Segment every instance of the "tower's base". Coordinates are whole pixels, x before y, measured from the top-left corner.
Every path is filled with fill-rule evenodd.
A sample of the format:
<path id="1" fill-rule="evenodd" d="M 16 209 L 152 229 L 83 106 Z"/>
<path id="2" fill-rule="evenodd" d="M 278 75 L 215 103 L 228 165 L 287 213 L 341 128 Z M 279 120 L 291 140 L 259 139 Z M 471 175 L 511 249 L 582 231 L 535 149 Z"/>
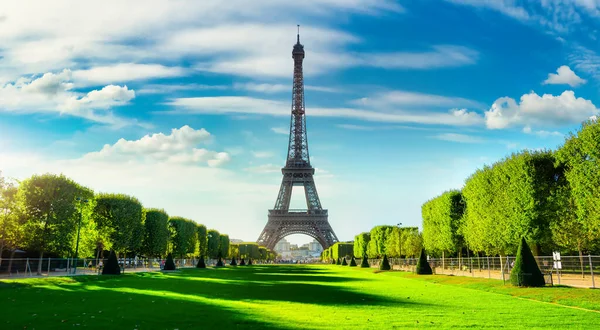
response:
<path id="1" fill-rule="evenodd" d="M 328 221 L 328 210 L 269 210 L 268 222 L 258 239 L 259 244 L 273 250 L 276 244 L 285 237 L 292 234 L 304 234 L 314 238 L 322 245 L 323 249 L 326 249 L 338 241 L 338 240 Z"/>

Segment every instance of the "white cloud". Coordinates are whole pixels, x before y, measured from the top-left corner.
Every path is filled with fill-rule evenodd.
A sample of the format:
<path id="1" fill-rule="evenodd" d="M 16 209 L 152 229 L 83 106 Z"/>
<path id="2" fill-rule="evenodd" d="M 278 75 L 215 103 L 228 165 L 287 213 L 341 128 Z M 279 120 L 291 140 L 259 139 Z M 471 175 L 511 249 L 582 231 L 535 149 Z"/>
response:
<path id="1" fill-rule="evenodd" d="M 101 162 L 160 162 L 178 164 L 207 164 L 208 166 L 215 167 L 226 164 L 230 159 L 229 153 L 223 152 L 218 152 L 196 148 L 197 145 L 208 142 L 211 138 L 211 134 L 204 129 L 196 130 L 186 125 L 178 129 L 173 129 L 169 135 L 158 133 L 147 135 L 137 140 L 126 140 L 122 138 L 112 145 L 106 144 L 100 151 L 88 153 L 82 157 L 86 160 L 93 160 Z"/>
<path id="2" fill-rule="evenodd" d="M 277 134 L 289 135 L 290 132 L 289 128 L 281 127 L 274 127 L 270 129 L 272 130 L 271 131 Z"/>
<path id="3" fill-rule="evenodd" d="M 483 120 L 479 114 L 463 109 L 453 109 L 447 112 L 402 111 L 398 110 L 382 112 L 353 108 L 325 108 L 313 107 L 307 109 L 307 115 L 313 117 L 327 117 L 350 118 L 368 121 L 381 122 L 412 123 L 466 126 L 480 124 Z M 167 103 L 175 108 L 174 112 L 193 114 L 248 114 L 282 116 L 289 116 L 289 102 L 247 97 L 229 96 L 216 97 L 177 98 Z"/>
<path id="4" fill-rule="evenodd" d="M 123 125 L 135 123 L 133 121 L 115 116 L 108 110 L 112 107 L 126 104 L 135 97 L 135 92 L 123 86 L 108 85 L 99 90 L 93 90 L 86 93 L 80 93 L 72 91 L 76 86 L 71 81 L 71 73 L 68 69 L 58 73 L 46 73 L 40 77 L 20 78 L 15 81 L 0 87 L 0 111 L 4 111 L 24 113 L 57 113 L 80 117 L 96 122 L 114 125 Z"/>
<path id="5" fill-rule="evenodd" d="M 258 166 L 245 168 L 244 171 L 255 173 L 265 174 L 270 173 L 280 173 L 281 171 L 282 166 L 281 165 L 269 164 L 263 164 L 265 165 L 260 165 Z"/>
<path id="6" fill-rule="evenodd" d="M 267 151 L 260 151 L 256 152 L 252 152 L 253 156 L 256 158 L 269 158 L 274 156 L 273 152 Z"/>
<path id="7" fill-rule="evenodd" d="M 551 136 L 561 137 L 565 135 L 557 131 L 549 131 L 543 130 L 533 131 L 531 127 L 530 126 L 526 126 L 523 128 L 523 132 L 527 134 L 532 134 L 544 138 Z"/>
<path id="8" fill-rule="evenodd" d="M 148 84 L 142 88 L 137 90 L 137 94 L 167 94 L 179 92 L 184 91 L 191 91 L 214 90 L 226 90 L 230 88 L 229 86 L 223 85 L 190 84 Z"/>
<path id="9" fill-rule="evenodd" d="M 157 78 L 179 77 L 186 75 L 186 69 L 179 67 L 168 67 L 163 65 L 157 64 L 120 63 L 107 66 L 98 66 L 83 70 L 77 70 L 73 72 L 73 78 L 79 86 L 112 84 L 119 83 Z"/>
<path id="10" fill-rule="evenodd" d="M 254 92 L 269 93 L 277 93 L 285 91 L 291 92 L 291 85 L 260 83 L 262 84 L 254 83 L 235 83 L 233 86 L 234 89 L 238 89 L 250 91 Z"/>
<path id="11" fill-rule="evenodd" d="M 479 137 L 472 136 L 463 134 L 453 133 L 443 133 L 430 137 L 435 139 L 453 142 L 464 143 L 480 143 L 485 142 L 485 140 Z"/>
<path id="12" fill-rule="evenodd" d="M 522 95 L 519 104 L 513 99 L 509 97 L 503 97 L 496 100 L 492 106 L 485 114 L 486 122 L 486 126 L 491 129 L 500 129 L 516 125 L 558 125 L 568 123 L 578 123 L 593 115 L 598 114 L 598 110 L 592 102 L 581 97 L 576 98 L 573 91 L 564 91 L 561 95 L 555 96 L 548 94 L 544 94 L 540 96 L 533 92 Z"/>
<path id="13" fill-rule="evenodd" d="M 576 87 L 586 83 L 586 80 L 581 78 L 575 74 L 575 72 L 571 70 L 568 66 L 564 65 L 557 69 L 557 74 L 552 73 L 548 74 L 548 78 L 542 84 L 567 84 L 572 87 Z"/>
<path id="14" fill-rule="evenodd" d="M 384 125 L 370 126 L 350 124 L 336 124 L 336 127 L 349 130 L 366 131 L 392 130 L 438 130 L 437 128 L 425 127 L 408 126 L 402 125 Z"/>
<path id="15" fill-rule="evenodd" d="M 396 90 L 376 94 L 372 96 L 351 101 L 352 104 L 375 107 L 379 108 L 386 107 L 391 107 L 400 105 L 419 106 L 462 107 L 483 107 L 484 105 L 476 101 L 464 98 L 456 97 L 450 97 L 438 95 L 406 91 Z"/>
<path id="16" fill-rule="evenodd" d="M 431 51 L 417 52 L 400 52 L 384 53 L 362 54 L 358 56 L 360 65 L 394 69 L 402 68 L 403 69 L 428 69 L 444 67 L 454 67 L 475 64 L 478 58 L 479 53 L 475 50 L 466 47 L 453 45 L 436 45 Z"/>

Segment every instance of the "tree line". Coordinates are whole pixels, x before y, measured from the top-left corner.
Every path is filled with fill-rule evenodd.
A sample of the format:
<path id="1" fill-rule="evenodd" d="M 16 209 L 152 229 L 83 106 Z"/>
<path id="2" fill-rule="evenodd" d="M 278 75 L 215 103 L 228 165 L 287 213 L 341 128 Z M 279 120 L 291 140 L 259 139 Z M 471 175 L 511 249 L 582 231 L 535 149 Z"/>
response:
<path id="1" fill-rule="evenodd" d="M 104 252 L 112 250 L 120 257 L 132 256 L 162 257 L 169 253 L 181 258 L 200 256 L 212 258 L 228 258 L 231 254 L 231 246 L 228 235 L 213 229 L 207 230 L 206 226 L 182 217 L 171 217 L 162 209 L 145 209 L 137 198 L 122 194 L 95 193 L 92 189 L 83 186 L 63 175 L 45 174 L 33 176 L 17 183 L 8 180 L 0 175 L 0 265 L 3 252 L 7 250 L 11 251 L 11 259 L 17 249 L 39 253 L 40 262 L 44 256 L 67 257 L 74 257 L 77 249 L 79 257 L 102 259 Z M 257 245 L 256 252 L 242 252 L 258 259 L 265 259 L 273 254 Z M 41 261 L 37 272 L 41 273 Z"/>
<path id="2" fill-rule="evenodd" d="M 555 150 L 523 151 L 513 154 L 493 164 L 478 170 L 467 178 L 462 189 L 447 191 L 423 204 L 422 209 L 424 246 L 430 255 L 460 255 L 472 253 L 482 255 L 514 255 L 523 237 L 531 247 L 534 254 L 550 255 L 554 250 L 566 253 L 600 253 L 600 124 L 595 120 L 588 120 L 575 132 L 568 135 L 564 144 Z"/>

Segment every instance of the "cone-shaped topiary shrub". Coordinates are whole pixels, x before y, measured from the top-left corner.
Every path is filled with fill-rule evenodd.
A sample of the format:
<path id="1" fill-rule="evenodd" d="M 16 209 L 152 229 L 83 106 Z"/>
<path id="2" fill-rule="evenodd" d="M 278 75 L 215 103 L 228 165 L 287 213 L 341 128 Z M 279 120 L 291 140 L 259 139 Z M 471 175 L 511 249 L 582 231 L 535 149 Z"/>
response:
<path id="1" fill-rule="evenodd" d="M 224 267 L 224 264 L 221 258 L 219 257 L 217 262 L 215 266 L 216 267 Z"/>
<path id="2" fill-rule="evenodd" d="M 364 255 L 362 260 L 361 265 L 360 267 L 363 268 L 368 268 L 370 267 L 370 263 L 369 265 L 367 257 L 368 256 Z"/>
<path id="3" fill-rule="evenodd" d="M 206 268 L 205 259 L 204 261 L 204 256 L 201 256 L 199 259 L 199 260 L 196 267 L 199 268 Z"/>
<path id="4" fill-rule="evenodd" d="M 172 255 L 173 254 L 169 253 L 166 260 L 163 270 L 176 270 L 176 267 L 173 260 Z"/>
<path id="5" fill-rule="evenodd" d="M 416 266 L 416 273 L 418 274 L 425 275 L 429 275 L 433 274 L 432 270 L 427 260 L 425 252 L 425 251 L 424 247 L 421 251 L 421 254 Z"/>
<path id="6" fill-rule="evenodd" d="M 242 258 L 240 264 L 238 265 L 242 266 L 246 266 L 245 260 Z"/>
<path id="7" fill-rule="evenodd" d="M 390 270 L 391 268 L 388 260 L 386 255 L 384 255 L 384 257 L 382 261 L 380 262 L 379 269 L 382 270 Z"/>
<path id="8" fill-rule="evenodd" d="M 352 256 L 351 261 L 349 265 L 350 267 L 354 267 L 357 266 L 354 256 L 353 258 Z"/>
<path id="9" fill-rule="evenodd" d="M 339 257 L 336 261 L 336 265 L 340 265 L 341 263 L 340 259 Z"/>
<path id="10" fill-rule="evenodd" d="M 331 260 L 331 264 L 336 264 L 336 260 L 332 258 Z"/>
<path id="11" fill-rule="evenodd" d="M 544 277 L 538 266 L 538 265 L 529 247 L 524 238 L 523 237 L 518 249 L 516 258 L 510 277 L 510 281 L 514 286 L 529 287 L 540 287 L 545 286 L 545 282 Z"/>
<path id="12" fill-rule="evenodd" d="M 232 258 L 231 262 L 230 263 L 231 266 L 237 266 L 236 258 Z"/>
<path id="13" fill-rule="evenodd" d="M 252 264 L 252 261 L 250 257 L 249 260 L 247 264 L 249 266 L 253 265 Z"/>
<path id="14" fill-rule="evenodd" d="M 341 265 L 343 266 L 347 266 L 348 265 L 346 261 L 346 260 L 345 256 L 343 259 L 342 257 L 342 261 Z"/>
<path id="15" fill-rule="evenodd" d="M 111 251 L 108 259 L 102 270 L 102 275 L 120 275 L 121 271 L 116 255 L 114 251 Z"/>

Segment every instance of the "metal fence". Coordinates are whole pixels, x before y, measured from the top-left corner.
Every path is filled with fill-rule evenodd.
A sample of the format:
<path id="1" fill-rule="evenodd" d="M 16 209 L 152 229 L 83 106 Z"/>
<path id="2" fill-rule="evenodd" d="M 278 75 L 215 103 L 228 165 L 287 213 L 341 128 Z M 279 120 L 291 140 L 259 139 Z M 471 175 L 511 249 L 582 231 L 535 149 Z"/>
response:
<path id="1" fill-rule="evenodd" d="M 101 273 L 101 270 L 106 261 L 102 259 L 95 259 L 47 258 L 16 258 L 12 259 L 2 259 L 0 265 L 0 278 L 15 277 L 23 277 L 81 275 L 91 275 Z M 123 272 L 144 272 L 160 270 L 164 263 L 165 259 L 129 258 L 120 258 L 119 263 Z M 173 259 L 178 268 L 191 268 L 196 266 L 198 259 Z M 206 260 L 208 266 L 216 264 L 216 260 Z"/>
<path id="2" fill-rule="evenodd" d="M 554 256 L 539 256 L 535 257 L 539 267 L 545 276 L 546 283 L 550 285 L 565 285 L 569 286 L 595 288 L 600 287 L 600 275 L 600 256 L 585 255 L 587 256 L 560 256 L 560 260 L 554 260 Z M 509 280 L 511 271 L 516 258 L 512 256 L 502 257 L 439 258 L 430 258 L 429 263 L 435 274 L 439 274 L 496 279 Z M 414 272 L 418 258 L 388 258 L 393 269 Z M 370 259 L 369 262 L 372 267 L 378 267 L 380 259 Z"/>

